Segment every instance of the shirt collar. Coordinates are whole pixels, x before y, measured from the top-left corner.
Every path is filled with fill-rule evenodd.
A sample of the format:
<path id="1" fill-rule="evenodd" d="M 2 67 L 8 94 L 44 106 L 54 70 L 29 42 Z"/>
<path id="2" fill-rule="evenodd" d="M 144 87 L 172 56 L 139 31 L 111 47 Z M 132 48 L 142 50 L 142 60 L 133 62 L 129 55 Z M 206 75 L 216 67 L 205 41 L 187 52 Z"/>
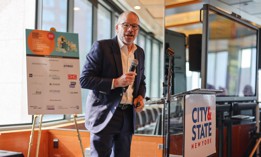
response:
<path id="1" fill-rule="evenodd" d="M 117 37 L 117 38 L 120 49 L 123 49 L 125 47 L 127 50 L 127 46 L 120 40 L 118 36 Z M 135 44 L 133 44 L 131 52 L 132 51 L 134 53 L 136 51 L 137 47 Z"/>

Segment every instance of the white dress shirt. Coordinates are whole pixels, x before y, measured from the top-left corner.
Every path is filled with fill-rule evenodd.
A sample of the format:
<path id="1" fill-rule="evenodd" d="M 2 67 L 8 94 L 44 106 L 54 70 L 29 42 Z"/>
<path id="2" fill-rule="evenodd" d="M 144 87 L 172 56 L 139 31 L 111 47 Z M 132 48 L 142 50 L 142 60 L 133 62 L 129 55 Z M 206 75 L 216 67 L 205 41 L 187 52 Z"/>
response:
<path id="1" fill-rule="evenodd" d="M 128 50 L 128 48 L 118 37 L 118 41 L 121 53 L 122 65 L 123 73 L 125 73 L 129 72 L 129 67 L 130 67 L 132 62 L 134 58 L 134 53 L 137 48 L 135 44 L 133 44 L 131 50 Z M 126 91 L 127 92 L 124 92 L 122 97 L 121 104 L 132 104 L 133 100 L 133 85 L 134 84 L 130 85 Z"/>

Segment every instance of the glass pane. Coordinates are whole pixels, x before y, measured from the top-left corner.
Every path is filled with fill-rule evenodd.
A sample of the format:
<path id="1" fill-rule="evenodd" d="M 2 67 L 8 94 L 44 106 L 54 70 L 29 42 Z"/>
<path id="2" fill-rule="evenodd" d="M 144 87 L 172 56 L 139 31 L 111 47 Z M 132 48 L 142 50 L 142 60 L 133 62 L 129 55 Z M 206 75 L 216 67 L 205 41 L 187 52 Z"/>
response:
<path id="1" fill-rule="evenodd" d="M 152 63 L 154 64 L 151 64 L 153 70 L 151 72 L 152 76 L 151 79 L 151 97 L 158 97 L 160 96 L 159 92 L 160 92 L 159 80 L 160 76 L 160 65 L 159 48 L 159 44 L 158 46 L 157 42 L 153 41 L 152 54 Z"/>
<path id="2" fill-rule="evenodd" d="M 140 32 L 138 37 L 139 43 L 138 45 L 142 48 L 145 50 L 143 51 L 147 51 L 144 49 L 146 48 L 145 45 L 145 39 L 146 39 L 144 35 Z"/>
<path id="3" fill-rule="evenodd" d="M 66 32 L 67 30 L 67 0 L 43 0 L 43 4 L 42 21 L 42 30 L 50 30 L 51 27 L 53 27 L 57 30 L 56 31 L 62 32 Z"/>
<path id="4" fill-rule="evenodd" d="M 66 32 L 67 30 L 67 8 L 68 8 L 67 4 L 67 0 L 54 0 L 56 1 L 50 0 L 43 0 L 42 20 L 42 29 L 45 30 L 50 30 L 51 26 L 55 28 L 57 32 Z M 44 115 L 43 118 L 43 122 L 48 121 L 50 121 L 64 119 L 64 115 Z"/>
<path id="5" fill-rule="evenodd" d="M 80 51 L 79 49 L 80 55 L 80 71 L 82 71 L 82 69 L 85 59 L 86 55 L 88 52 L 89 49 L 90 51 L 92 40 L 92 7 L 91 3 L 85 0 L 75 0 L 74 9 L 74 32 L 79 34 L 79 43 Z M 85 110 L 85 104 L 88 92 L 88 90 L 86 89 L 81 89 L 82 97 L 83 113 Z"/>
<path id="6" fill-rule="evenodd" d="M 148 37 L 146 40 L 145 58 L 145 72 L 146 80 L 145 78 L 146 84 L 146 96 L 151 97 L 151 62 L 152 64 L 151 58 L 152 54 L 151 56 L 151 48 L 152 50 L 151 46 L 152 46 L 151 42 L 151 38 Z"/>
<path id="7" fill-rule="evenodd" d="M 52 121 L 64 119 L 64 115 L 57 115 L 55 114 L 51 115 L 53 114 L 49 114 L 47 115 L 43 115 L 43 122 Z"/>
<path id="8" fill-rule="evenodd" d="M 237 97 L 237 98 L 249 96 L 255 96 L 256 86 L 256 80 L 255 82 L 256 74 L 255 68 L 256 66 L 256 58 L 257 30 L 248 26 L 242 24 L 238 22 L 224 16 L 211 12 L 209 16 L 209 40 L 208 49 L 207 84 L 207 88 L 212 89 L 220 89 L 224 91 L 219 97 L 226 97 L 227 100 L 233 97 Z M 251 94 L 244 94 L 244 89 L 250 87 L 251 87 Z"/>
<path id="9" fill-rule="evenodd" d="M 159 45 L 160 50 L 159 51 L 159 57 L 160 55 L 159 60 L 160 66 L 159 73 L 160 71 L 159 76 L 159 90 L 160 94 L 159 92 L 159 97 L 163 97 L 164 96 L 163 93 L 164 91 L 163 90 L 164 74 L 164 66 L 165 68 L 164 63 L 164 59 L 165 59 L 163 51 L 163 45 L 158 43 Z"/>
<path id="10" fill-rule="evenodd" d="M 97 33 L 98 31 L 97 36 L 97 40 L 106 39 L 112 38 L 111 37 L 111 12 L 109 11 L 101 5 L 98 5 L 98 24 Z"/>
<path id="11" fill-rule="evenodd" d="M 28 115 L 27 106 L 27 99 L 26 76 L 26 55 L 24 51 L 25 35 L 25 28 L 34 28 L 35 22 L 35 4 L 25 5 L 24 1 L 0 1 L 1 10 L 0 13 L 1 20 L 0 21 L 0 50 L 0 71 L 1 75 L 0 80 L 0 125 L 7 125 L 27 123 L 32 123 L 32 116 Z"/>
<path id="12" fill-rule="evenodd" d="M 114 25 L 112 26 L 113 28 L 111 29 L 115 28 L 116 24 L 117 24 L 118 16 L 116 15 L 114 19 Z M 112 31 L 112 37 L 116 36 L 116 31 L 114 31 L 116 30 Z"/>

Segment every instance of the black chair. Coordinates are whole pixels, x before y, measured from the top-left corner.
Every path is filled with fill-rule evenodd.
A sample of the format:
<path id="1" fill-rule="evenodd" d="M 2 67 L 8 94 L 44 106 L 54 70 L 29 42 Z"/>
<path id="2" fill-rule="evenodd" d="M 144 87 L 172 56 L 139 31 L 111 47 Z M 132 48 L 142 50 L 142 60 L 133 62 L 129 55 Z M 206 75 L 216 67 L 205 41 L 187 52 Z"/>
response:
<path id="1" fill-rule="evenodd" d="M 160 114 L 157 118 L 155 127 L 153 131 L 153 135 L 162 135 L 163 134 L 162 127 L 162 114 Z"/>
<path id="2" fill-rule="evenodd" d="M 147 115 L 148 123 L 149 124 L 153 123 L 155 121 L 153 115 L 152 109 L 151 108 L 147 108 L 146 111 Z"/>

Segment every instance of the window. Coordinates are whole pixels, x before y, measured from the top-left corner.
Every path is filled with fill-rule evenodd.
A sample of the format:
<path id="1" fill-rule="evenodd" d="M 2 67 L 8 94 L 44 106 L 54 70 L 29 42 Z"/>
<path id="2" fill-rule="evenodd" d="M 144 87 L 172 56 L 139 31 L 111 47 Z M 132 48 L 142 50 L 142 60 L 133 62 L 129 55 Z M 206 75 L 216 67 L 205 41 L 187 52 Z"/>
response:
<path id="1" fill-rule="evenodd" d="M 0 25 L 0 49 L 1 47 L 0 55 L 1 53 L 0 62 L 0 71 L 1 75 L 0 80 L 0 114 L 1 116 L 0 121 L 0 125 L 7 125 L 27 123 L 32 123 L 32 116 L 28 115 L 27 106 L 26 74 L 26 58 L 24 50 L 25 36 L 25 28 L 29 28 L 33 29 L 35 24 L 35 1 L 30 1 L 31 5 L 26 5 L 25 1 L 0 1 L 1 10 L 0 13 L 1 18 Z"/>
<path id="2" fill-rule="evenodd" d="M 50 30 L 51 26 L 55 28 L 57 32 L 67 32 L 67 8 L 68 8 L 67 4 L 67 0 L 54 0 L 56 1 L 50 0 L 43 0 L 42 20 L 42 24 L 41 28 L 44 30 Z M 43 116 L 43 120 L 44 122 L 47 121 L 64 119 L 64 115 L 52 115 L 48 114 L 50 115 L 45 115 Z"/>
<path id="3" fill-rule="evenodd" d="M 97 20 L 98 24 L 97 35 L 97 40 L 106 39 L 110 39 L 111 37 L 111 12 L 101 5 L 99 3 L 98 8 L 98 22 Z"/>
<path id="4" fill-rule="evenodd" d="M 160 82 L 160 60 L 159 49 L 159 45 L 154 39 L 153 41 L 152 54 L 152 62 L 150 62 L 154 64 L 150 64 L 150 65 L 153 70 L 151 72 L 151 97 L 160 97 L 160 87 L 162 87 L 158 84 L 162 84 Z"/>
<path id="5" fill-rule="evenodd" d="M 118 18 L 119 14 L 115 11 L 106 3 L 98 4 L 98 8 L 93 10 L 93 7 L 97 7 L 91 1 L 85 0 L 74 0 L 74 11 L 69 13 L 72 9 L 68 0 L 42 0 L 38 1 L 39 6 L 37 10 L 39 16 L 37 17 L 38 25 L 35 29 L 35 17 L 36 4 L 26 5 L 29 2 L 37 2 L 33 0 L 25 0 L 23 1 L 1 1 L 0 5 L 5 6 L 1 11 L 0 16 L 4 18 L 0 22 L 1 25 L 0 30 L 0 44 L 2 56 L 0 59 L 0 71 L 5 77 L 0 77 L 0 101 L 1 113 L 0 126 L 18 124 L 32 124 L 32 115 L 28 115 L 27 106 L 27 89 L 26 66 L 25 46 L 25 29 L 34 29 L 50 30 L 51 26 L 55 28 L 57 32 L 66 32 L 70 30 L 79 35 L 80 61 L 80 68 L 82 68 L 86 55 L 89 51 L 94 40 L 108 39 L 115 36 L 114 28 Z M 160 53 L 162 47 L 161 43 L 142 29 L 141 28 L 139 38 L 135 42 L 145 50 L 145 70 L 147 89 L 146 96 L 152 97 L 150 96 L 160 97 L 161 95 L 160 89 L 162 84 L 160 79 L 162 74 L 161 67 L 162 61 Z M 47 114 L 43 116 L 43 121 L 47 122 L 48 121 L 64 119 L 65 115 L 53 115 Z M 82 101 L 84 107 L 86 100 L 87 90 L 82 90 Z M 72 16 L 73 20 L 69 20 Z M 12 24 L 16 22 L 16 26 Z"/>
<path id="6" fill-rule="evenodd" d="M 85 0 L 75 0 L 74 9 L 74 32 L 77 33 L 78 33 L 79 40 L 80 64 L 80 73 L 82 70 L 82 68 L 85 61 L 86 55 L 90 49 L 91 48 L 92 40 L 92 15 L 92 7 L 91 3 Z M 86 99 L 88 92 L 88 90 L 86 89 L 82 89 L 81 93 L 82 93 L 83 112 L 84 112 Z"/>
<path id="7" fill-rule="evenodd" d="M 158 88 L 160 89 L 158 89 L 160 93 L 159 92 L 159 97 L 162 97 L 163 95 L 163 91 L 164 93 L 163 89 L 164 75 L 164 57 L 163 48 L 162 43 L 161 45 L 158 41 L 159 49 L 159 65 L 160 63 L 159 68 L 159 81 Z"/>
<path id="8" fill-rule="evenodd" d="M 56 1 L 50 0 L 43 0 L 42 20 L 42 30 L 50 30 L 51 26 L 52 27 L 56 28 L 56 31 L 62 32 L 66 32 L 67 30 L 67 0 L 54 0 Z"/>
<path id="9" fill-rule="evenodd" d="M 146 80 L 145 78 L 146 84 L 146 96 L 149 96 L 150 98 L 151 94 L 151 69 L 152 69 L 151 65 L 152 61 L 151 58 L 152 54 L 151 51 L 152 47 L 151 49 L 152 44 L 151 43 L 151 38 L 148 37 L 146 40 L 145 58 L 145 72 Z"/>

